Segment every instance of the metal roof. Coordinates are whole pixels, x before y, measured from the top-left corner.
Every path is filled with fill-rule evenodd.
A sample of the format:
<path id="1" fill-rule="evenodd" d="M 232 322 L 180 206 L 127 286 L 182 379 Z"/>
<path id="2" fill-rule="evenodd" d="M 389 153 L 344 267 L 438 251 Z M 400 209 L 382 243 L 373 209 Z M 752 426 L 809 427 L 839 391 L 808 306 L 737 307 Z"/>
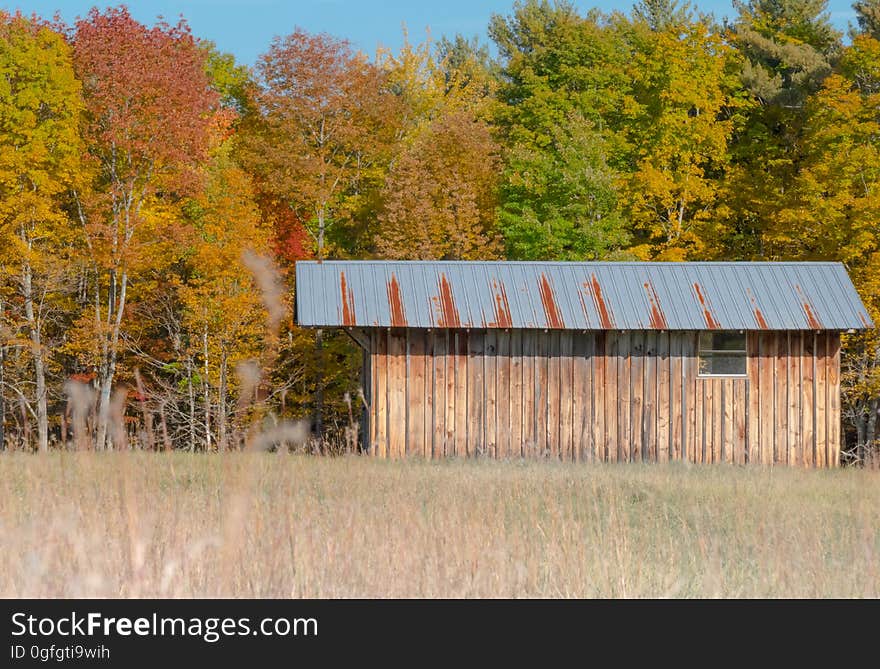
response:
<path id="1" fill-rule="evenodd" d="M 561 262 L 301 261 L 296 263 L 297 319 L 302 326 L 412 327 L 419 328 L 488 328 L 696 330 L 717 329 L 742 330 L 836 330 L 874 327 L 842 263 L 822 262 Z"/>

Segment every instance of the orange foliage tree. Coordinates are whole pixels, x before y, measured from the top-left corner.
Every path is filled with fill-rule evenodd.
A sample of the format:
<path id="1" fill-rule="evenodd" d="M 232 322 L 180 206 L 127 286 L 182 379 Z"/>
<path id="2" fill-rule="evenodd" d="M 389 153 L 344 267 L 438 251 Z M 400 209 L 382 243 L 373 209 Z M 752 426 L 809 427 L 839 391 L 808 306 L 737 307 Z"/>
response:
<path id="1" fill-rule="evenodd" d="M 498 179 L 500 168 L 499 147 L 492 138 L 489 126 L 468 110 L 454 110 L 437 118 L 396 161 L 389 174 L 384 191 L 384 206 L 379 217 L 380 226 L 377 237 L 377 249 L 384 257 L 408 259 L 443 259 L 466 260 L 500 258 L 502 250 L 501 239 L 495 225 Z"/>

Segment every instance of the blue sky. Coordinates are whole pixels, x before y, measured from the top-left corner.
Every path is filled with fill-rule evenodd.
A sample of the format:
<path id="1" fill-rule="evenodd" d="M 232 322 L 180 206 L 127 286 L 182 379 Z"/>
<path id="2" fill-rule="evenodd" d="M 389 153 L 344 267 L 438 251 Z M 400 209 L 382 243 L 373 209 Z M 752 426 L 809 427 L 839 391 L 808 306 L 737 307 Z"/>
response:
<path id="1" fill-rule="evenodd" d="M 372 55 L 380 44 L 393 49 L 398 49 L 403 40 L 402 24 L 406 24 L 412 42 L 422 42 L 427 27 L 435 38 L 458 33 L 487 40 L 486 29 L 490 16 L 495 13 L 509 14 L 514 0 L 360 0 L 180 0 L 176 2 L 163 0 L 135 0 L 127 3 L 133 15 L 142 22 L 151 23 L 159 14 L 171 20 L 183 14 L 197 36 L 213 40 L 221 50 L 233 53 L 239 62 L 252 65 L 274 36 L 291 32 L 296 25 L 312 32 L 326 32 L 349 39 L 357 48 Z M 0 6 L 8 10 L 19 9 L 49 17 L 57 11 L 68 21 L 85 14 L 93 4 L 101 7 L 121 4 L 119 0 L 112 2 L 77 0 L 0 0 Z M 829 7 L 834 23 L 843 31 L 854 16 L 850 0 L 830 0 Z M 629 11 L 634 1 L 595 0 L 591 1 L 576 0 L 574 4 L 584 10 L 594 6 L 606 11 L 617 9 Z M 730 0 L 701 0 L 692 4 L 719 17 L 734 14 Z"/>

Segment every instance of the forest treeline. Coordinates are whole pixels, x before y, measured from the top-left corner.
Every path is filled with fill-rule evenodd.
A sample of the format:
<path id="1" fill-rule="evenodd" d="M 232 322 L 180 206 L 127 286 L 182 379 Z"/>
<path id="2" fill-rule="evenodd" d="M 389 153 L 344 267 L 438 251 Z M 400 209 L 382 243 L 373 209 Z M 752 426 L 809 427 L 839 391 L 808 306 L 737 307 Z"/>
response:
<path id="1" fill-rule="evenodd" d="M 358 350 L 343 332 L 302 330 L 292 322 L 293 264 L 304 258 L 601 260 L 838 260 L 845 263 L 875 321 L 880 311 L 880 0 L 861 0 L 854 5 L 857 20 L 846 35 L 832 27 L 825 0 L 753 0 L 735 3 L 734 18 L 722 22 L 676 0 L 643 0 L 628 13 L 579 12 L 569 3 L 526 0 L 493 17 L 487 30 L 495 48 L 460 35 L 412 43 L 367 57 L 341 38 L 296 29 L 272 41 L 253 68 L 246 68 L 180 23 L 141 24 L 123 7 L 92 11 L 70 25 L 44 17 L 0 14 L 0 441 L 5 447 L 41 450 L 69 444 L 76 427 L 98 449 L 133 445 L 212 450 L 240 446 L 250 426 L 306 417 L 329 445 L 344 443 L 361 406 Z M 846 335 L 842 371 L 846 441 L 850 457 L 863 458 L 875 444 L 880 403 L 880 337 L 872 332 Z"/>

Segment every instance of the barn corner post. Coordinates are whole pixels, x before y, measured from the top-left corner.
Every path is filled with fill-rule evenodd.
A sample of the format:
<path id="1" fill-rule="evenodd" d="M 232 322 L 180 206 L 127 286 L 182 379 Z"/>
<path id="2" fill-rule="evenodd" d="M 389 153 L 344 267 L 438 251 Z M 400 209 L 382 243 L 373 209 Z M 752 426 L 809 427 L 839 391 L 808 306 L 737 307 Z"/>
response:
<path id="1" fill-rule="evenodd" d="M 368 454 L 373 454 L 372 434 L 370 416 L 370 409 L 372 402 L 372 371 L 373 339 L 369 332 L 362 329 L 347 326 L 342 329 L 355 345 L 361 350 L 362 358 L 361 368 L 359 374 L 359 380 L 360 386 L 356 397 L 349 398 L 351 403 L 361 403 L 361 408 L 358 422 L 349 426 L 349 429 L 357 429 L 356 440 L 356 447 Z"/>
<path id="2" fill-rule="evenodd" d="M 567 461 L 590 460 L 745 464 L 834 467 L 840 459 L 840 330 L 873 328 L 843 267 L 835 263 L 722 262 L 718 263 L 601 262 L 587 263 L 328 261 L 296 265 L 306 279 L 296 305 L 301 324 L 312 327 L 343 327 L 363 350 L 364 450 L 381 457 L 546 457 Z"/>

